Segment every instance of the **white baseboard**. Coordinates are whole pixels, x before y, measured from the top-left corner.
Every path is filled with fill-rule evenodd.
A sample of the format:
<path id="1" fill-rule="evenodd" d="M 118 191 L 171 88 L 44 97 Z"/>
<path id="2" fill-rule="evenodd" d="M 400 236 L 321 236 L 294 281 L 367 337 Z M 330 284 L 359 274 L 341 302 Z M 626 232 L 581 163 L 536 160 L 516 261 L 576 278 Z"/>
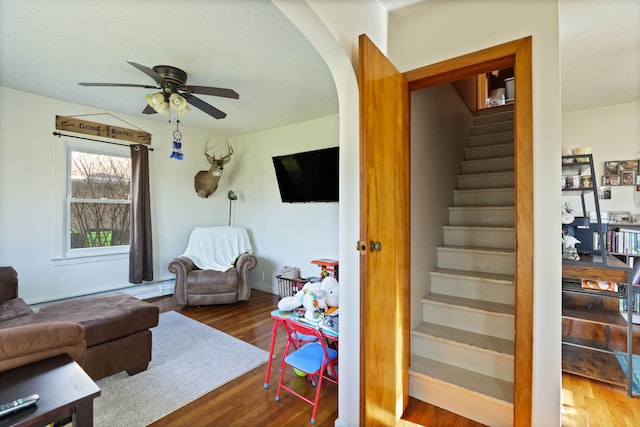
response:
<path id="1" fill-rule="evenodd" d="M 175 279 L 166 279 L 138 285 L 132 285 L 112 290 L 74 297 L 63 298 L 51 301 L 42 302 L 29 305 L 32 310 L 36 311 L 45 306 L 66 301 L 94 296 L 112 294 L 116 292 L 122 292 L 140 299 L 146 299 L 174 294 Z"/>

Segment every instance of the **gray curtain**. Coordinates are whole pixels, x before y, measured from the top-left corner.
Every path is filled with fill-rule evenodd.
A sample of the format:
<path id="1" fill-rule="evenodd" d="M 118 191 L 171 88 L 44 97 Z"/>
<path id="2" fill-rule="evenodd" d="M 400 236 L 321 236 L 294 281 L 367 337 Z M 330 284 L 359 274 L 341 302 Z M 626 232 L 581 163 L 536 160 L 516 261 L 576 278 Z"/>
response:
<path id="1" fill-rule="evenodd" d="M 130 283 L 136 284 L 153 280 L 153 263 L 152 244 L 149 177 L 148 147 L 141 145 L 131 145 L 131 163 L 132 167 L 131 190 L 132 203 L 131 208 L 131 228 L 129 278 Z"/>

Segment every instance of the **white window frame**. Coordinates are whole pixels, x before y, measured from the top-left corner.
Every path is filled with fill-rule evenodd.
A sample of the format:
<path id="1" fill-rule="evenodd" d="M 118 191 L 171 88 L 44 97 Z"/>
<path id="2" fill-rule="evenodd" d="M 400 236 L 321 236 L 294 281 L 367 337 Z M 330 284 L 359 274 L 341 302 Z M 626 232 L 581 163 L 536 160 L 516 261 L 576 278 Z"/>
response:
<path id="1" fill-rule="evenodd" d="M 64 246 L 63 253 L 64 258 L 92 257 L 106 255 L 129 254 L 129 245 L 123 245 L 103 247 L 87 248 L 71 248 L 71 204 L 75 202 L 106 203 L 128 204 L 131 205 L 131 200 L 110 200 L 88 199 L 75 199 L 71 197 L 71 168 L 72 164 L 71 159 L 72 152 L 78 152 L 110 156 L 129 158 L 131 157 L 129 147 L 103 144 L 89 144 L 79 143 L 72 141 L 67 141 L 65 148 L 64 186 L 65 192 L 63 237 Z"/>

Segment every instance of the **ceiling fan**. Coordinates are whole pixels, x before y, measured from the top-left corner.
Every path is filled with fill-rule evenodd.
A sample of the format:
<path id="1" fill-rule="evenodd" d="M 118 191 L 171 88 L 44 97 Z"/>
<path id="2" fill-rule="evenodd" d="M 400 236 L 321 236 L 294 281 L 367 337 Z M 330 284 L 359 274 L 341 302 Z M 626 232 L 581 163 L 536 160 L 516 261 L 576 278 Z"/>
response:
<path id="1" fill-rule="evenodd" d="M 217 119 L 227 117 L 225 113 L 192 94 L 199 94 L 239 99 L 238 93 L 231 89 L 204 86 L 186 85 L 187 73 L 179 68 L 167 65 L 157 65 L 152 68 L 130 61 L 126 61 L 131 65 L 149 76 L 156 82 L 156 86 L 139 84 L 109 83 L 100 83 L 82 82 L 77 84 L 84 86 L 136 87 L 148 89 L 158 89 L 162 92 L 147 96 L 148 105 L 143 110 L 144 115 L 167 111 L 168 107 L 181 111 L 186 107 L 185 101 L 195 107 Z"/>

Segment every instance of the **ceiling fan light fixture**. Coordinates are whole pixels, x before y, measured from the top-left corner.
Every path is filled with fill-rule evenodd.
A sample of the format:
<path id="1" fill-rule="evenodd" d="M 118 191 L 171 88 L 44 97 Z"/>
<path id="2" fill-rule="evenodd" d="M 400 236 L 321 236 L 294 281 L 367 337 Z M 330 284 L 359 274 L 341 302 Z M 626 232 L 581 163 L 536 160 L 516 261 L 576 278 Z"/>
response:
<path id="1" fill-rule="evenodd" d="M 165 100 L 164 94 L 158 91 L 158 93 L 147 95 L 145 97 L 148 104 L 150 106 L 159 113 L 164 114 L 168 114 L 168 110 L 169 104 Z"/>
<path id="2" fill-rule="evenodd" d="M 169 104 L 172 110 L 181 111 L 187 108 L 187 103 L 186 99 L 177 93 L 174 93 L 170 95 L 169 100 Z"/>
<path id="3" fill-rule="evenodd" d="M 189 106 L 187 105 L 185 105 L 182 109 L 177 111 L 178 116 L 181 116 L 185 114 L 191 110 Z"/>

